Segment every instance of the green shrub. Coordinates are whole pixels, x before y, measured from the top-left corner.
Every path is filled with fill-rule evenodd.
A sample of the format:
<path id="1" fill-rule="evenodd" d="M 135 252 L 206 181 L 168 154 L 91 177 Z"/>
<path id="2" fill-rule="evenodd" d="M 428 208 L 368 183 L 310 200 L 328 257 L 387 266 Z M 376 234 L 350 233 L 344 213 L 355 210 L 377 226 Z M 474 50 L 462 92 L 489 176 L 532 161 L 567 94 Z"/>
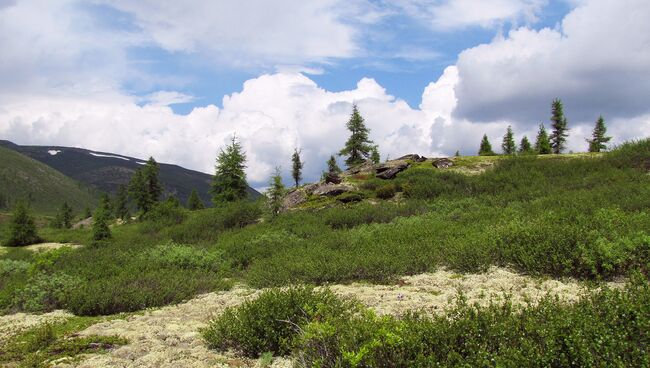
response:
<path id="1" fill-rule="evenodd" d="M 297 365 L 308 367 L 427 367 L 490 366 L 543 367 L 646 366 L 650 363 L 650 337 L 644 332 L 650 324 L 650 291 L 646 280 L 623 291 L 607 290 L 583 299 L 574 305 L 566 305 L 551 297 L 544 298 L 538 305 L 526 307 L 519 311 L 508 302 L 482 307 L 468 304 L 461 295 L 457 305 L 444 316 L 429 317 L 415 314 L 407 315 L 401 319 L 390 317 L 378 317 L 371 313 L 356 314 L 351 317 L 311 322 L 304 328 L 295 348 Z"/>
<path id="2" fill-rule="evenodd" d="M 171 242 L 157 246 L 145 254 L 143 261 L 147 261 L 165 266 L 172 266 L 184 269 L 203 269 L 216 271 L 224 267 L 224 263 L 221 254 L 212 252 L 211 253 L 204 249 L 199 249 L 189 246 Z"/>
<path id="3" fill-rule="evenodd" d="M 191 217 L 183 223 L 169 228 L 166 233 L 176 242 L 185 243 L 210 242 L 217 239 L 220 232 L 230 229 L 241 228 L 257 222 L 263 213 L 261 202 L 244 200 L 239 202 L 225 203 L 216 207 L 193 213 Z"/>
<path id="4" fill-rule="evenodd" d="M 169 197 L 170 199 L 156 204 L 150 211 L 143 215 L 143 220 L 155 225 L 155 228 L 163 228 L 182 223 L 186 215 L 186 211 L 180 206 L 178 202 L 172 199 L 176 197 Z"/>
<path id="5" fill-rule="evenodd" d="M 13 274 L 26 272 L 31 266 L 29 262 L 19 260 L 5 259 L 0 259 L 0 277 L 8 277 Z"/>
<path id="6" fill-rule="evenodd" d="M 363 200 L 365 198 L 363 194 L 358 192 L 346 192 L 341 194 L 336 197 L 336 200 L 342 203 L 346 203 L 359 202 Z"/>
<path id="7" fill-rule="evenodd" d="M 316 291 L 312 288 L 306 287 L 293 287 L 285 290 L 273 289 L 261 293 L 257 299 L 246 302 L 240 306 L 233 308 L 228 308 L 222 315 L 211 321 L 208 327 L 202 332 L 210 348 L 223 350 L 228 349 L 234 349 L 249 357 L 257 357 L 266 352 L 271 352 L 277 355 L 288 355 L 294 347 L 294 340 L 302 328 L 310 322 L 350 314 L 353 309 L 352 305 L 341 301 L 329 291 Z"/>
<path id="8" fill-rule="evenodd" d="M 73 291 L 81 285 L 81 279 L 62 273 L 56 273 L 51 275 L 39 273 L 29 279 L 22 289 L 17 290 L 12 303 L 13 310 L 17 310 L 35 312 L 42 312 L 66 308 L 70 296 Z"/>
<path id="9" fill-rule="evenodd" d="M 394 184 L 388 184 L 381 187 L 377 188 L 376 193 L 377 198 L 383 199 L 385 200 L 390 199 L 394 197 L 396 192 L 396 188 Z"/>

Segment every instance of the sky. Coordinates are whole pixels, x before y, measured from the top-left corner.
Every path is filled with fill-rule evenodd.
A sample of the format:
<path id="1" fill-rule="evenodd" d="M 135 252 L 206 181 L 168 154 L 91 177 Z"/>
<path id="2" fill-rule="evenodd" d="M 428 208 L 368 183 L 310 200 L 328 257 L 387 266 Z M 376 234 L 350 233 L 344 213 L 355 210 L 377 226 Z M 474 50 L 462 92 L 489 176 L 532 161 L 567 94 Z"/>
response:
<path id="1" fill-rule="evenodd" d="M 549 129 L 552 99 L 562 99 L 570 128 L 567 151 L 585 151 L 595 120 L 602 114 L 614 144 L 650 136 L 650 9 L 649 0 L 225 0 L 218 1 L 118 0 L 0 0 L 0 137 L 21 144 L 72 146 L 158 160 L 213 174 L 217 152 L 236 134 L 247 154 L 247 177 L 253 188 L 265 187 L 276 166 L 281 167 L 288 185 L 292 150 L 301 149 L 306 181 L 318 180 L 327 159 L 341 149 L 348 135 L 345 125 L 356 103 L 384 160 L 411 153 L 429 156 L 475 155 L 484 133 L 497 149 L 509 124 L 518 142 L 524 134 L 533 140 L 541 122 Z"/>

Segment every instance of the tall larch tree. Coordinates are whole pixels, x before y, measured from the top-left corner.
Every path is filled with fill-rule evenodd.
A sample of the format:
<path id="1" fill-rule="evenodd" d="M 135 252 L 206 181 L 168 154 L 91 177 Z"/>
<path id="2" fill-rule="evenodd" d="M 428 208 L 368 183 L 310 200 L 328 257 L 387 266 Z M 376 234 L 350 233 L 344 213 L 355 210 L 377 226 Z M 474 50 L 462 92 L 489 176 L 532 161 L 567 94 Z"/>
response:
<path id="1" fill-rule="evenodd" d="M 508 126 L 507 131 L 503 138 L 502 145 L 501 145 L 503 153 L 507 155 L 511 155 L 516 153 L 516 145 L 514 139 L 514 134 L 511 126 Z"/>
<path id="2" fill-rule="evenodd" d="M 551 125 L 553 130 L 550 136 L 550 142 L 553 154 L 560 154 L 565 147 L 566 141 L 568 134 L 567 120 L 564 114 L 563 109 L 563 105 L 560 99 L 555 99 L 552 103 L 552 108 Z"/>
<path id="3" fill-rule="evenodd" d="M 600 152 L 607 149 L 606 143 L 610 141 L 611 137 L 606 136 L 606 128 L 603 116 L 599 116 L 595 124 L 592 134 L 592 139 L 586 139 L 589 145 L 588 150 L 590 152 Z"/>
<path id="4" fill-rule="evenodd" d="M 492 147 L 490 143 L 486 134 L 485 133 L 481 141 L 479 150 L 478 152 L 479 156 L 489 156 L 494 155 L 494 152 L 492 151 Z"/>
<path id="5" fill-rule="evenodd" d="M 534 153 L 533 147 L 527 137 L 528 136 L 523 136 L 520 142 L 518 153 L 521 154 L 530 154 Z"/>
<path id="6" fill-rule="evenodd" d="M 348 167 L 351 167 L 363 163 L 370 155 L 373 145 L 371 140 L 369 140 L 369 129 L 364 125 L 364 120 L 360 114 L 356 105 L 353 105 L 353 110 L 350 118 L 346 125 L 351 134 L 346 143 L 344 148 L 339 153 L 340 156 L 347 156 L 345 162 Z"/>
<path id="7" fill-rule="evenodd" d="M 301 152 L 298 148 L 294 149 L 294 153 L 292 155 L 292 176 L 294 180 L 296 188 L 298 187 L 300 182 L 302 179 L 302 170 L 304 166 L 304 164 L 301 160 L 300 154 Z"/>
<path id="8" fill-rule="evenodd" d="M 544 124 L 540 124 L 540 125 L 535 144 L 535 151 L 539 154 L 548 154 L 552 153 L 552 150 L 548 134 L 547 133 Z"/>
<path id="9" fill-rule="evenodd" d="M 269 211 L 272 217 L 276 217 L 280 212 L 282 208 L 282 202 L 285 192 L 285 188 L 282 182 L 282 178 L 280 172 L 280 168 L 276 167 L 274 174 L 270 179 L 269 188 L 266 194 Z"/>
<path id="10" fill-rule="evenodd" d="M 105 209 L 101 206 L 96 209 L 93 218 L 93 225 L 92 229 L 93 233 L 93 240 L 98 241 L 105 240 L 111 238 L 111 233 L 110 229 L 108 225 L 108 215 Z"/>
<path id="11" fill-rule="evenodd" d="M 248 197 L 245 169 L 246 154 L 235 136 L 233 136 L 230 143 L 225 149 L 221 149 L 216 161 L 215 171 L 210 192 L 213 194 L 212 201 L 217 205 L 226 202 L 232 202 L 244 199 Z"/>
<path id="12" fill-rule="evenodd" d="M 197 191 L 194 188 L 191 193 L 188 199 L 187 206 L 188 209 L 192 211 L 204 209 L 204 204 L 198 195 Z"/>

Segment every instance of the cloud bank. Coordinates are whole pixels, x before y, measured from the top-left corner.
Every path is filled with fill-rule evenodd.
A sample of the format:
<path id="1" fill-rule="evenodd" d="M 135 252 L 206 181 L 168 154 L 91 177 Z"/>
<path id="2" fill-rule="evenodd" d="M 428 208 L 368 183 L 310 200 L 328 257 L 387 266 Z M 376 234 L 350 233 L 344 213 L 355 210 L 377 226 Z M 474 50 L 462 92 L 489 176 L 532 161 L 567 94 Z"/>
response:
<path id="1" fill-rule="evenodd" d="M 168 162 L 211 173 L 218 150 L 236 133 L 248 154 L 248 178 L 255 187 L 264 187 L 275 166 L 282 166 L 287 174 L 293 149 L 302 148 L 306 180 L 317 180 L 328 156 L 339 151 L 348 136 L 345 127 L 353 103 L 357 104 L 384 158 L 416 153 L 431 156 L 451 155 L 457 150 L 464 154 L 475 154 L 482 134 L 486 134 L 497 148 L 508 124 L 513 126 L 518 140 L 525 134 L 532 139 L 540 122 L 549 122 L 551 100 L 556 97 L 563 99 L 570 126 L 569 150 L 584 151 L 594 120 L 603 113 L 615 142 L 650 136 L 650 23 L 650 3 L 641 0 L 609 1 L 582 1 L 556 28 L 535 29 L 528 26 L 519 27 L 487 43 L 462 51 L 455 65 L 451 65 L 422 91 L 421 103 L 415 108 L 390 94 L 372 78 L 362 78 L 352 90 L 329 91 L 299 72 L 301 62 L 332 57 L 350 57 L 359 49 L 354 40 L 355 29 L 340 20 L 341 12 L 315 16 L 318 27 L 332 26 L 338 29 L 322 49 L 310 49 L 311 42 L 320 42 L 321 33 L 309 31 L 308 23 L 270 37 L 282 41 L 292 32 L 303 32 L 309 42 L 272 53 L 263 43 L 248 43 L 248 33 L 235 33 L 219 44 L 215 37 L 224 31 L 210 19 L 191 23 L 209 10 L 196 11 L 192 18 L 173 18 L 173 8 L 117 2 L 115 8 L 128 15 L 137 28 L 110 39 L 110 45 L 94 45 L 77 28 L 108 29 L 112 26 L 75 23 L 77 15 L 47 1 L 39 5 L 55 7 L 40 20 L 58 36 L 36 33 L 19 25 L 38 4 L 10 5 L 0 9 L 0 40 L 8 52 L 0 54 L 0 80 L 5 86 L 0 92 L 0 137 L 22 144 L 69 145 Z M 184 115 L 175 113 L 168 105 L 192 101 L 194 96 L 167 89 L 139 97 L 124 91 L 116 81 L 129 79 L 136 72 L 128 66 L 128 45 L 153 43 L 170 52 L 218 54 L 225 51 L 241 55 L 241 61 L 257 54 L 260 60 L 297 65 L 245 81 L 240 91 L 224 96 L 221 102 L 198 107 Z M 449 29 L 468 25 L 487 26 L 506 18 L 526 18 L 536 13 L 539 1 L 501 1 L 504 11 L 488 17 L 444 25 L 442 13 L 465 5 L 463 1 L 438 3 L 429 9 L 432 17 Z M 335 6 L 335 1 L 319 2 L 318 12 L 313 4 L 297 10 L 306 17 Z M 38 46 L 34 49 L 20 48 L 31 40 Z M 243 48 L 235 47 L 238 37 L 246 41 Z M 93 62 L 105 58 L 109 62 L 93 67 Z M 139 75 L 136 80 L 146 83 L 148 77 Z M 428 6 L 426 2 L 410 1 L 418 6 Z M 66 50 L 69 35 L 74 46 Z"/>

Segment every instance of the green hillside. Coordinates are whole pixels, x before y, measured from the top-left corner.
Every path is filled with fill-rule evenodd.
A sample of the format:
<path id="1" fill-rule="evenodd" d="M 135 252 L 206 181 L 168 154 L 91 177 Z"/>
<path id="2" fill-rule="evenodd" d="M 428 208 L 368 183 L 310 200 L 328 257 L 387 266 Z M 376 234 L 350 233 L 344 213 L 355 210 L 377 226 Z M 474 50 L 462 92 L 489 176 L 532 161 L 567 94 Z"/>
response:
<path id="1" fill-rule="evenodd" d="M 44 164 L 12 150 L 0 147 L 0 210 L 8 211 L 18 199 L 28 201 L 33 211 L 46 214 L 55 213 L 65 200 L 77 212 L 88 206 L 93 206 L 95 201 L 94 191 L 82 184 L 77 182 Z"/>

